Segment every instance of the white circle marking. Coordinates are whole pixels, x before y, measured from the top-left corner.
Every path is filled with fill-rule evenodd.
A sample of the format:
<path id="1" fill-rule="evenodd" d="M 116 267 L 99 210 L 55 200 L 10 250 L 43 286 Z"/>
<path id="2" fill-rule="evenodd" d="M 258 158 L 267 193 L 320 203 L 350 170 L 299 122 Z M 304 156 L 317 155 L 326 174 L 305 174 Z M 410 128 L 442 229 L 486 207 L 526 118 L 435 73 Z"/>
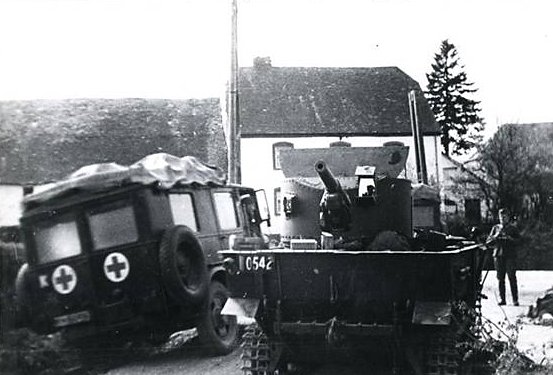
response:
<path id="1" fill-rule="evenodd" d="M 58 293 L 63 294 L 68 294 L 72 292 L 75 288 L 77 284 L 77 275 L 73 268 L 67 265 L 61 265 L 56 268 L 52 274 L 52 284 L 54 288 Z"/>
<path id="2" fill-rule="evenodd" d="M 106 276 L 110 281 L 115 282 L 121 282 L 126 279 L 130 271 L 130 265 L 128 259 L 122 254 L 118 252 L 114 252 L 105 257 L 103 268 Z"/>

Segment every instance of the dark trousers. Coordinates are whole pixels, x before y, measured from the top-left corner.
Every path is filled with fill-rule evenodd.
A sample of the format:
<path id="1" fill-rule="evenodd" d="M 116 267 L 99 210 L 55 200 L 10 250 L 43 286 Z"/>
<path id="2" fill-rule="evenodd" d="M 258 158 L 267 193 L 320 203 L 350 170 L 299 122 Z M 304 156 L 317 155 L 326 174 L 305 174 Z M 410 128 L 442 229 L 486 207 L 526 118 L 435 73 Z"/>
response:
<path id="1" fill-rule="evenodd" d="M 518 290 L 516 274 L 516 260 L 511 257 L 507 257 L 502 256 L 498 257 L 494 257 L 494 261 L 499 287 L 500 300 L 505 301 L 506 290 L 505 281 L 506 274 L 509 280 L 509 281 L 513 302 L 518 302 Z"/>

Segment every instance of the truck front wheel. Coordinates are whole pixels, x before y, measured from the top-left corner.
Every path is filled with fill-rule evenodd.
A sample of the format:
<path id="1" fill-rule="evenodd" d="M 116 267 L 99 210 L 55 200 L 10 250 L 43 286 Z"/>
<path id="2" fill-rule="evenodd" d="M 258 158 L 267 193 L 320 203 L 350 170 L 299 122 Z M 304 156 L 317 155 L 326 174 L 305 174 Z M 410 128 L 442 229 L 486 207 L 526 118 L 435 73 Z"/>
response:
<path id="1" fill-rule="evenodd" d="M 235 347 L 237 343 L 238 329 L 236 316 L 225 315 L 221 315 L 221 311 L 230 293 L 223 284 L 217 281 L 212 281 L 209 290 L 209 300 L 205 311 L 200 320 L 197 328 L 200 340 L 207 350 L 214 354 L 221 355 L 230 353 Z"/>

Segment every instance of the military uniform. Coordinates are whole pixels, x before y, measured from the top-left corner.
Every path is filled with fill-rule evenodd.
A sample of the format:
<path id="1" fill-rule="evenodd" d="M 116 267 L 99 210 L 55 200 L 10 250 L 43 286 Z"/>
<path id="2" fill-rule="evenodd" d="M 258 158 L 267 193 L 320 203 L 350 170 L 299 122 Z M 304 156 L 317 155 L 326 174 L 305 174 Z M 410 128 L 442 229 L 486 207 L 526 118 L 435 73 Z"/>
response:
<path id="1" fill-rule="evenodd" d="M 518 305 L 518 290 L 516 274 L 517 263 L 516 242 L 520 237 L 518 228 L 511 222 L 506 224 L 498 224 L 493 227 L 491 232 L 489 238 L 493 239 L 494 247 L 493 255 L 495 268 L 497 273 L 498 284 L 500 297 L 500 305 L 504 305 L 506 300 L 505 297 L 506 293 L 505 280 L 506 275 L 509 280 L 510 288 L 514 305 Z"/>

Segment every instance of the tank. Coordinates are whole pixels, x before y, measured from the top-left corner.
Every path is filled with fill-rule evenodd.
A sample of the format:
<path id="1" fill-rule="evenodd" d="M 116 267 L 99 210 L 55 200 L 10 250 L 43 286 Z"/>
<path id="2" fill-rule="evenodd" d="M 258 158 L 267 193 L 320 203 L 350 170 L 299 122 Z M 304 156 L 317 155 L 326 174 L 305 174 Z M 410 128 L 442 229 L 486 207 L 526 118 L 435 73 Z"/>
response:
<path id="1" fill-rule="evenodd" d="M 284 219 L 282 229 L 283 247 L 253 250 L 226 250 L 221 253 L 225 259 L 230 294 L 222 313 L 256 319 L 257 324 L 249 327 L 243 345 L 244 372 L 248 374 L 269 374 L 278 372 L 289 363 L 316 361 L 331 358 L 387 358 L 393 373 L 438 374 L 473 374 L 475 368 L 458 350 L 459 344 L 468 338 L 468 329 L 478 315 L 484 248 L 478 244 L 442 234 L 419 236 L 413 226 L 413 205 L 411 181 L 403 177 L 408 148 L 395 144 L 389 146 L 374 148 L 340 148 L 296 150 L 286 150 L 281 153 L 281 164 L 285 179 L 282 186 Z"/>

